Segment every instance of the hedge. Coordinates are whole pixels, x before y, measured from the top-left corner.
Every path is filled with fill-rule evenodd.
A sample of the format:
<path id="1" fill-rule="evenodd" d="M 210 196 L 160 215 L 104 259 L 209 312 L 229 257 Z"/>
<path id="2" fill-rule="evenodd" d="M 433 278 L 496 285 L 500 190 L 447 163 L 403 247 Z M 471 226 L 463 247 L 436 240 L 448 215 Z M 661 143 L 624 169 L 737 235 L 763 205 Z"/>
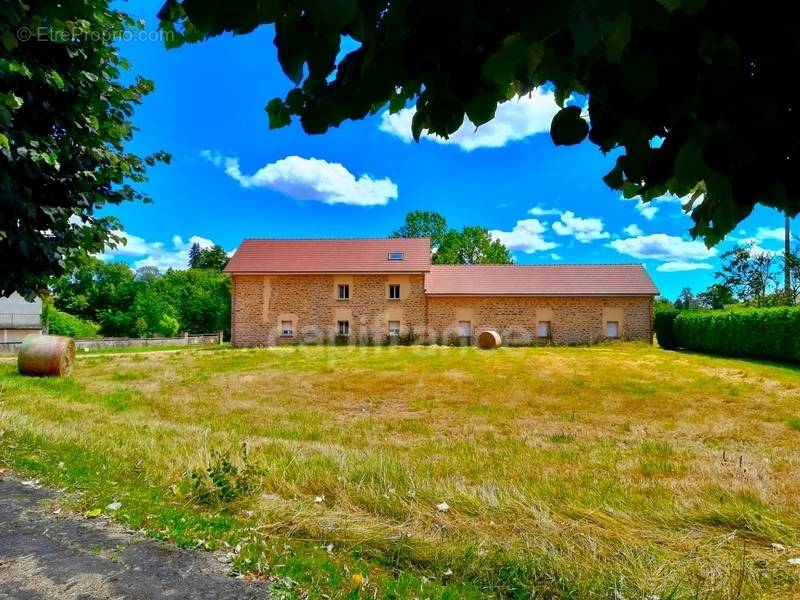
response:
<path id="1" fill-rule="evenodd" d="M 52 335 L 60 335 L 78 338 L 88 338 L 97 337 L 99 326 L 91 322 L 86 321 L 67 313 L 58 310 L 51 306 L 45 306 L 43 316 L 48 324 L 48 332 Z"/>
<path id="2" fill-rule="evenodd" d="M 677 342 L 674 330 L 674 322 L 680 311 L 673 309 L 660 309 L 654 313 L 654 329 L 659 346 L 664 349 L 673 350 L 677 349 Z"/>
<path id="3" fill-rule="evenodd" d="M 719 311 L 682 311 L 674 321 L 674 330 L 678 346 L 686 349 L 733 356 L 773 359 L 800 363 L 800 307 L 780 307 L 776 308 L 723 310 Z"/>

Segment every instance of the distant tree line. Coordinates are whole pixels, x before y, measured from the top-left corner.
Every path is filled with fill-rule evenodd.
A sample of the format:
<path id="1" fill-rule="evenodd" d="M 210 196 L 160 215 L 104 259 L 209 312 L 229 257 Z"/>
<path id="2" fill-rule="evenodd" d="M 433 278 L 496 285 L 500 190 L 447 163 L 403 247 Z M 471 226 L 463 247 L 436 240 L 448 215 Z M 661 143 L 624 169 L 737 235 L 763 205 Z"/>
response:
<path id="1" fill-rule="evenodd" d="M 721 255 L 721 267 L 715 274 L 716 282 L 704 291 L 695 295 L 690 287 L 683 288 L 677 299 L 672 303 L 664 298 L 657 299 L 657 307 L 673 307 L 679 309 L 721 309 L 735 305 L 755 307 L 791 306 L 800 303 L 800 238 L 795 237 L 793 245 L 788 248 L 788 252 L 781 253 L 764 251 L 751 242 L 745 245 L 735 245 Z"/>
<path id="2" fill-rule="evenodd" d="M 57 278 L 51 286 L 52 303 L 56 309 L 90 323 L 96 324 L 100 334 L 107 336 L 143 337 L 154 336 L 172 337 L 184 331 L 195 333 L 223 331 L 229 334 L 230 324 L 231 284 L 229 276 L 221 272 L 228 259 L 224 250 L 218 246 L 203 249 L 192 247 L 188 270 L 169 269 L 163 273 L 155 266 L 143 266 L 134 272 L 128 265 L 119 262 L 107 263 L 96 258 L 88 258 L 70 273 Z"/>

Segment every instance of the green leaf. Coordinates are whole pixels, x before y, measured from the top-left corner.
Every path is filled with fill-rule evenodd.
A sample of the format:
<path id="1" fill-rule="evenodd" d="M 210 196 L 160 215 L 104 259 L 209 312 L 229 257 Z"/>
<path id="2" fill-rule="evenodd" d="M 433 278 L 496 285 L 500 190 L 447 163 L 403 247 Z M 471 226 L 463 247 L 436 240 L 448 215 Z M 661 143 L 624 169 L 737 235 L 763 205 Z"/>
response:
<path id="1" fill-rule="evenodd" d="M 552 121 L 550 133 L 553 141 L 556 145 L 574 145 L 579 143 L 585 139 L 589 131 L 589 125 L 581 116 L 581 109 L 577 106 L 569 106 L 560 110 L 554 117 Z"/>
<path id="2" fill-rule="evenodd" d="M 628 14 L 624 14 L 615 20 L 606 38 L 606 45 L 608 53 L 608 59 L 612 62 L 619 62 L 625 48 L 630 40 L 631 32 L 631 19 Z"/>
<path id="3" fill-rule="evenodd" d="M 18 43 L 16 38 L 11 31 L 7 30 L 2 33 L 2 41 L 4 46 L 7 51 L 10 51 L 17 47 Z"/>
<path id="4" fill-rule="evenodd" d="M 283 101 L 279 98 L 274 98 L 269 102 L 265 108 L 268 115 L 270 129 L 276 129 L 284 127 L 291 123 L 291 116 Z"/>
<path id="5" fill-rule="evenodd" d="M 476 127 L 484 124 L 494 118 L 497 108 L 497 101 L 493 94 L 486 94 L 473 97 L 465 106 L 465 111 L 469 119 Z"/>
<path id="6" fill-rule="evenodd" d="M 84 516 L 89 519 L 94 518 L 100 517 L 102 513 L 102 509 L 100 508 L 96 508 L 90 510 L 86 512 Z"/>

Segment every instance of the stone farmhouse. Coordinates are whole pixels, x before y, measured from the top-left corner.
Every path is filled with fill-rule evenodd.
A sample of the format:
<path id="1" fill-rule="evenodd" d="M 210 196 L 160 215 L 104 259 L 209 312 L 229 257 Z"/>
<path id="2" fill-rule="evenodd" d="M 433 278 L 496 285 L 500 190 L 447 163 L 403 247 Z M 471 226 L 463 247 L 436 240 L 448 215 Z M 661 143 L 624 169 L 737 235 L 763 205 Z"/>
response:
<path id="1" fill-rule="evenodd" d="M 398 340 L 438 343 L 471 343 L 482 330 L 495 329 L 507 345 L 540 343 L 581 344 L 612 338 L 652 342 L 652 302 L 658 291 L 641 264 L 522 265 L 432 265 L 429 239 L 384 239 L 245 239 L 224 270 L 232 276 L 232 344 L 236 346 L 258 346 L 288 343 L 344 342 L 375 343 Z"/>

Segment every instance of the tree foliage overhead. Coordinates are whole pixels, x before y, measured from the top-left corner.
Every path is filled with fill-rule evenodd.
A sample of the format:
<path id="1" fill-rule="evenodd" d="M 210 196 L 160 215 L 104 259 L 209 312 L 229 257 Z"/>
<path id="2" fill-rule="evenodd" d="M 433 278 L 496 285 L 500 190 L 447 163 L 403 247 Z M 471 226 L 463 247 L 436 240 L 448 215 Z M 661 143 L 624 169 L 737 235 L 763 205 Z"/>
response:
<path id="1" fill-rule="evenodd" d="M 121 82 L 122 72 L 129 67 L 117 50 L 118 38 L 138 24 L 121 12 L 110 8 L 108 0 L 67 0 L 38 2 L 6 0 L 0 11 L 0 264 L 0 296 L 15 290 L 29 296 L 45 287 L 47 277 L 60 274 L 79 257 L 102 251 L 106 243 L 120 241 L 118 222 L 112 217 L 99 217 L 94 213 L 103 206 L 134 200 L 147 200 L 134 186 L 145 181 L 145 168 L 170 157 L 161 151 L 143 158 L 124 150 L 134 131 L 131 119 L 135 106 L 154 88 L 152 82 L 136 76 L 128 85 Z"/>
<path id="2" fill-rule="evenodd" d="M 271 128 L 285 126 L 296 116 L 307 133 L 322 133 L 348 119 L 361 119 L 388 106 L 391 112 L 415 104 L 412 132 L 417 140 L 425 131 L 445 137 L 456 131 L 467 117 L 477 127 L 493 119 L 498 104 L 526 94 L 538 86 L 551 85 L 562 109 L 553 120 L 550 133 L 556 144 L 575 144 L 587 137 L 604 152 L 619 151 L 618 160 L 604 181 L 628 197 L 656 198 L 668 192 L 683 197 L 691 194 L 692 232 L 714 245 L 760 203 L 797 215 L 800 208 L 799 160 L 800 116 L 794 91 L 800 52 L 800 6 L 791 2 L 769 2 L 757 6 L 736 0 L 536 0 L 435 2 L 428 0 L 272 0 L 267 2 L 256 0 L 168 0 L 159 14 L 164 30 L 177 33 L 172 44 L 197 41 L 229 31 L 246 34 L 262 24 L 274 23 L 278 59 L 285 74 L 297 85 L 285 97 L 271 100 L 266 107 Z M 589 124 L 582 118 L 580 108 L 564 104 L 573 93 L 588 97 Z M 360 45 L 336 64 L 342 36 L 353 38 Z"/>

